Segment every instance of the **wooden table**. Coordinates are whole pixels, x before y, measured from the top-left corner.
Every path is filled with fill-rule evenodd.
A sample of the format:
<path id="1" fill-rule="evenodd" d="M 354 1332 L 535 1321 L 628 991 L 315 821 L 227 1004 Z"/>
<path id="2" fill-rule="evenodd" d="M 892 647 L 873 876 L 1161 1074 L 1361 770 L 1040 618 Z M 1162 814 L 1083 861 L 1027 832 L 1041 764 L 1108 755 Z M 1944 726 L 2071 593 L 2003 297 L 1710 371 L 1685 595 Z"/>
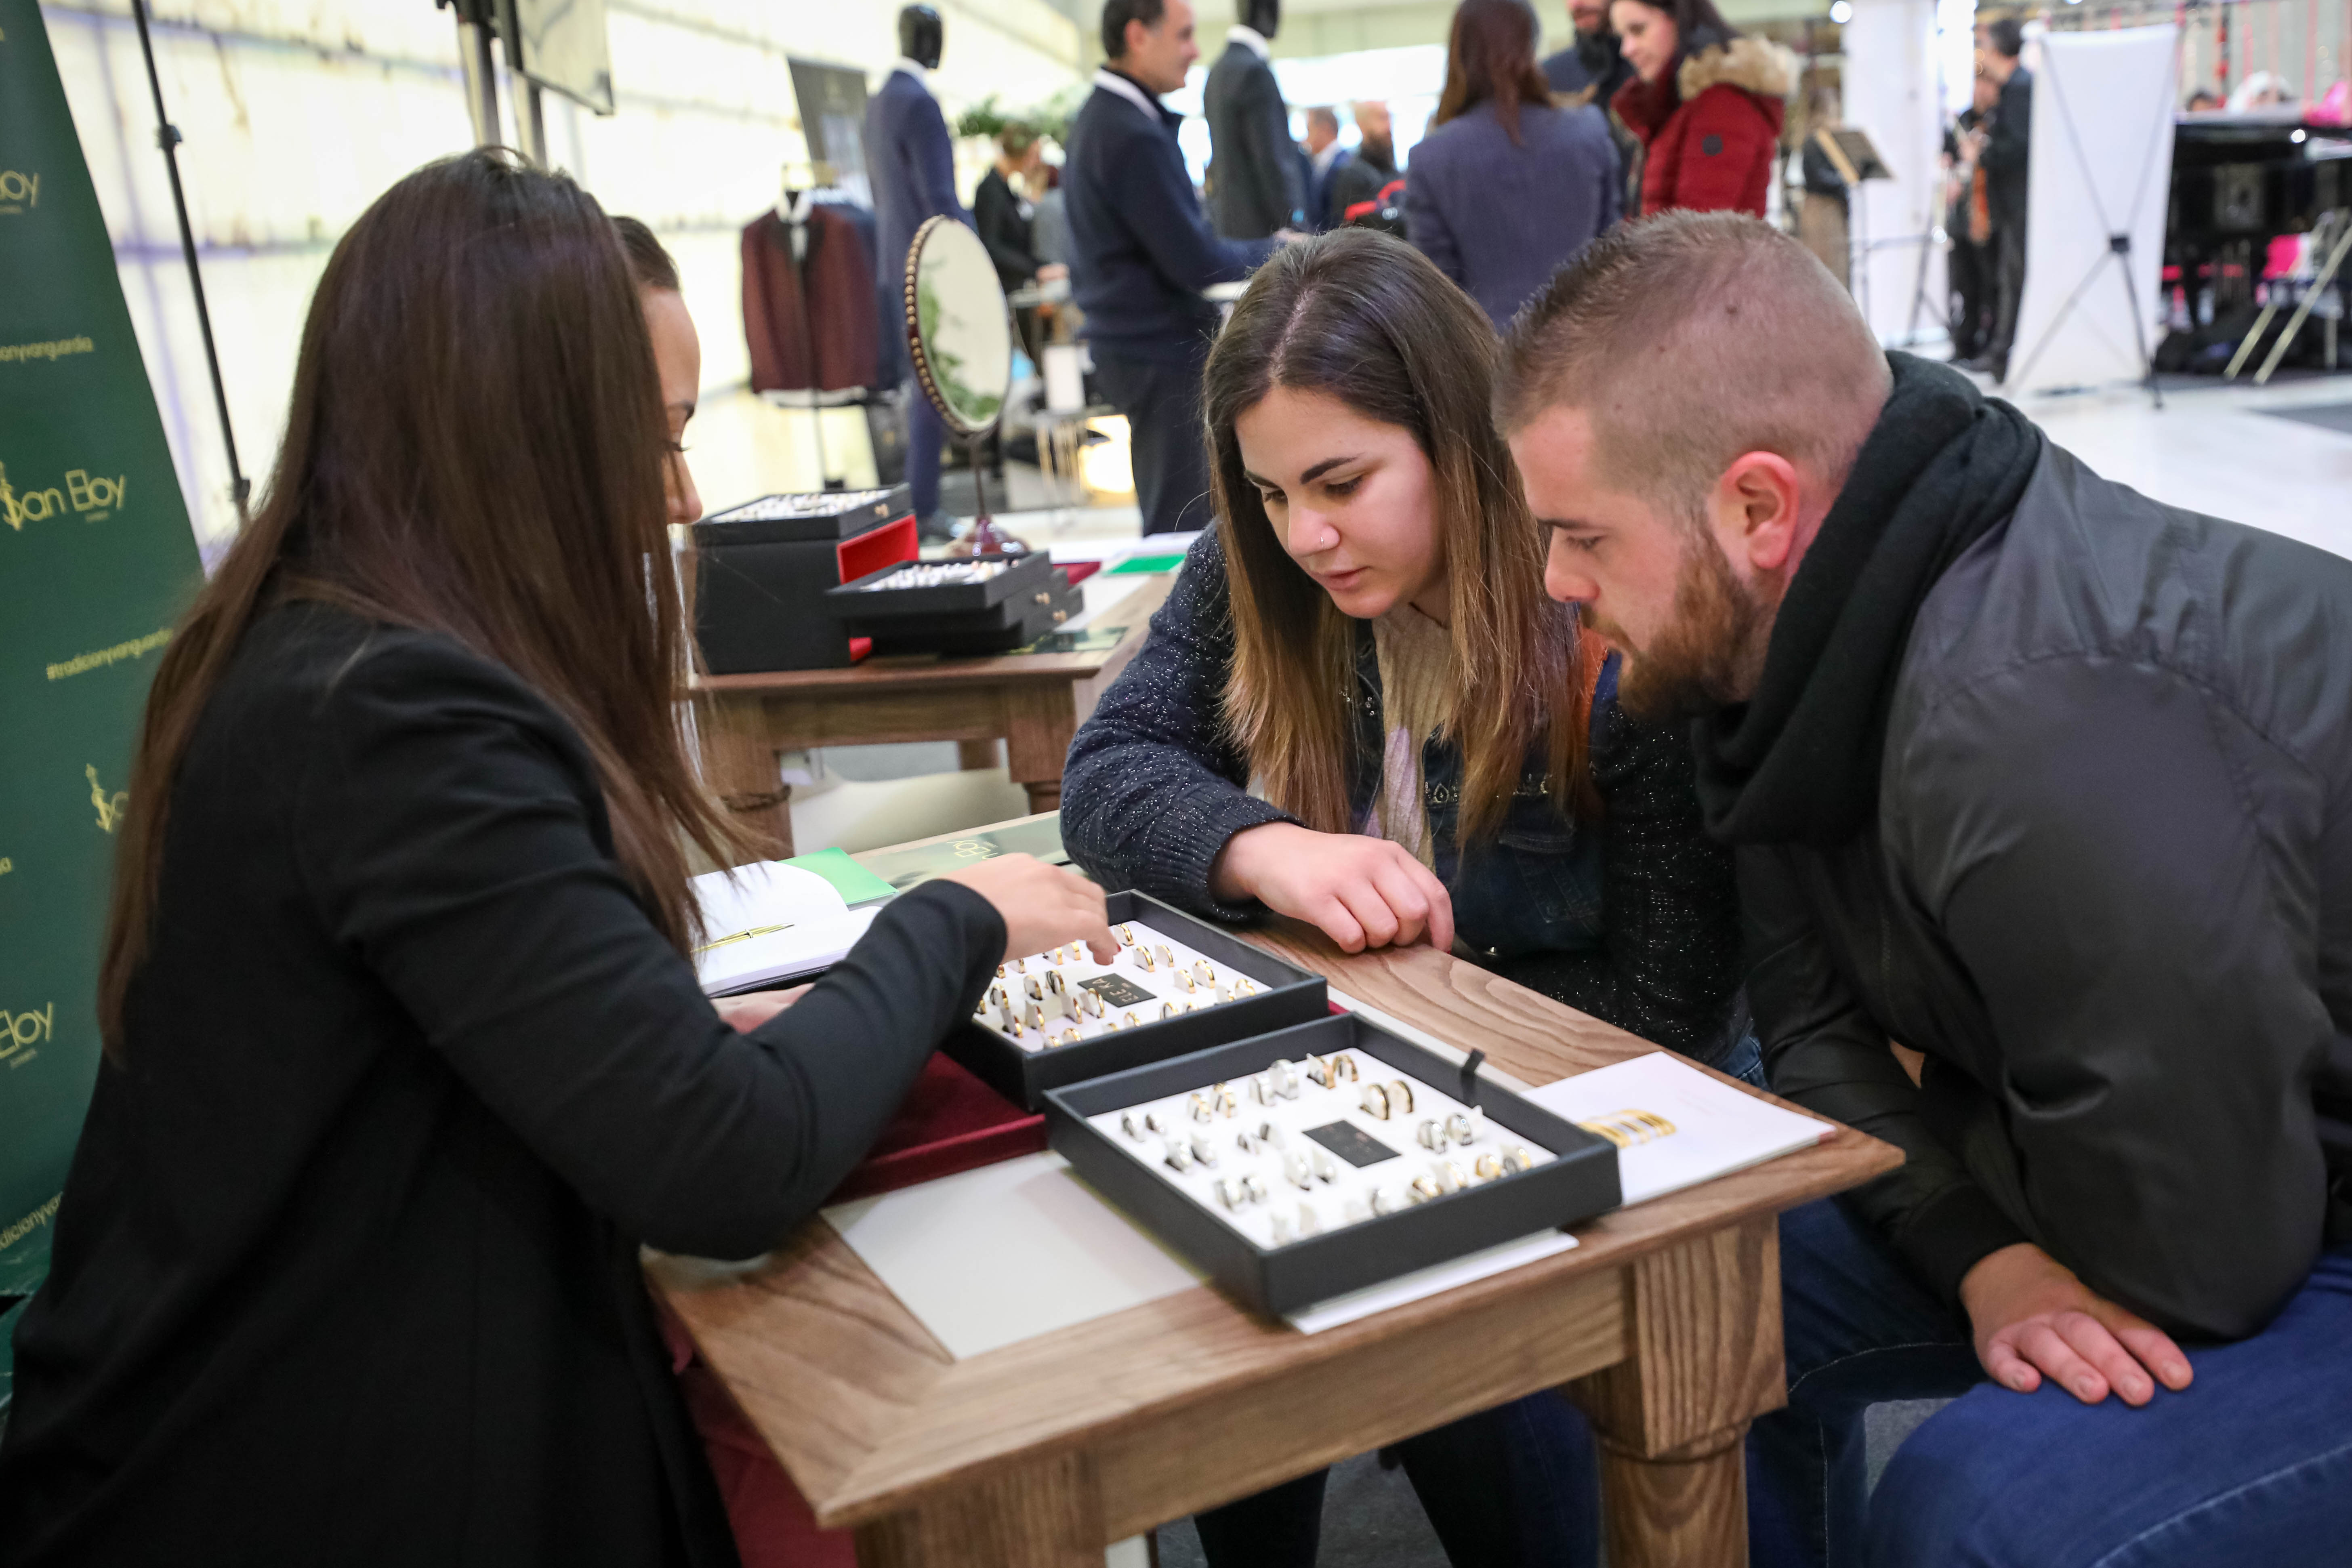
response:
<path id="1" fill-rule="evenodd" d="M 1026 789 L 1032 812 L 1058 810 L 1064 762 L 1076 727 L 1142 645 L 1150 618 L 1173 585 L 1172 573 L 1140 579 L 1134 593 L 1089 618 L 1127 631 L 1114 648 L 1094 652 L 952 658 L 916 655 L 878 657 L 848 668 L 698 677 L 693 682 L 705 780 L 735 814 L 776 839 L 782 858 L 793 855 L 789 787 L 780 783 L 780 752 L 813 747 L 935 741 L 959 741 L 965 767 L 993 767 L 995 741 L 1003 739 L 1009 776 Z"/>
<path id="2" fill-rule="evenodd" d="M 1900 1152 L 1848 1128 L 1822 1145 L 1580 1226 L 1575 1250 L 1310 1337 L 1245 1311 L 1206 1286 L 960 1362 L 952 1358 L 820 1219 L 764 1261 L 734 1268 L 662 1258 L 651 1277 L 828 1528 L 852 1527 L 864 1568 L 1099 1568 L 1106 1544 L 1513 1398 L 1557 1386 L 1589 1412 L 1600 1435 L 1607 1538 L 1612 1568 L 1710 1568 L 1746 1562 L 1743 1435 L 1751 1417 L 1784 1404 L 1776 1214 L 1893 1169 Z M 1465 1048 L 1483 1046 L 1496 1068 L 1536 1085 L 1646 1050 L 1632 1037 L 1427 947 L 1349 957 L 1315 931 L 1288 925 L 1254 940 L 1325 973 L 1349 994 Z"/>

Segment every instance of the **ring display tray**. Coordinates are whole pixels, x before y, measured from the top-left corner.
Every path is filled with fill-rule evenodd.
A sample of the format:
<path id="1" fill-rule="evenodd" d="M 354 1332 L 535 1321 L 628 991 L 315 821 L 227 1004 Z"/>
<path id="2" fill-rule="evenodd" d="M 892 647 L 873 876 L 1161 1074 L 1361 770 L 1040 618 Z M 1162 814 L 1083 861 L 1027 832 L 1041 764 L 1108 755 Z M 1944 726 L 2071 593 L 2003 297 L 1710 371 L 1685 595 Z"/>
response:
<path id="1" fill-rule="evenodd" d="M 826 613 L 839 619 L 861 623 L 916 616 L 970 616 L 996 609 L 1013 600 L 1034 606 L 1037 595 L 1052 593 L 1052 562 L 1043 551 L 1025 554 L 978 555 L 960 561 L 898 563 L 825 592 Z"/>
<path id="2" fill-rule="evenodd" d="M 1040 954 L 1005 964 L 974 1017 L 950 1033 L 942 1050 L 1004 1097 L 1031 1110 L 1042 1109 L 1046 1091 L 1328 1016 L 1327 982 L 1138 891 L 1109 894 L 1107 906 L 1114 931 L 1127 927 L 1134 939 L 1109 965 L 1097 964 L 1080 943 L 1057 964 Z M 1000 989 L 1019 1032 L 1008 1026 L 998 999 Z M 1037 1008 L 1038 1024 L 1027 1021 L 1031 1005 Z M 1041 994 L 1027 994 L 1034 979 Z"/>
<path id="3" fill-rule="evenodd" d="M 1354 1015 L 1338 1016 L 1052 1090 L 1045 1095 L 1050 1146 L 1104 1194 L 1246 1305 L 1277 1315 L 1534 1233 L 1560 1227 L 1617 1206 L 1620 1194 L 1615 1144 Z M 1351 1079 L 1331 1067 L 1342 1056 L 1356 1068 Z"/>

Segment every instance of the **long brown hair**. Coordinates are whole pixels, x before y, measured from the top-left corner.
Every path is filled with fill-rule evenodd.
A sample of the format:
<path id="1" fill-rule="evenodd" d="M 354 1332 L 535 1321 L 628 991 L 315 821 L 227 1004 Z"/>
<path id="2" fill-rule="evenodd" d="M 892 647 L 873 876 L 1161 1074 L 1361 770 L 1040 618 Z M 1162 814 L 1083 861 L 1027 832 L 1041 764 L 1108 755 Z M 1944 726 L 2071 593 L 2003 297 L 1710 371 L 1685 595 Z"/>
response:
<path id="1" fill-rule="evenodd" d="M 1450 29 L 1446 76 L 1432 123 L 1442 126 L 1491 99 L 1505 130 L 1516 145 L 1522 142 L 1518 111 L 1522 103 L 1550 104 L 1549 86 L 1537 61 L 1538 22 L 1528 0 L 1461 0 Z"/>
<path id="2" fill-rule="evenodd" d="M 1204 405 L 1216 512 L 1223 521 L 1235 650 L 1223 721 L 1272 802 L 1321 832 L 1350 831 L 1347 768 L 1356 626 L 1282 547 L 1241 460 L 1235 421 L 1276 386 L 1333 396 L 1367 418 L 1410 431 L 1433 468 L 1436 528 L 1449 583 L 1448 625 L 1459 704 L 1448 733 L 1465 757 L 1459 840 L 1466 846 L 1497 830 L 1538 734 L 1549 740 L 1551 801 L 1564 812 L 1595 807 L 1586 770 L 1585 667 L 1575 610 L 1544 593 L 1544 544 L 1528 511 L 1515 466 L 1489 416 L 1495 335 L 1482 310 L 1415 249 L 1383 234 L 1348 228 L 1283 248 L 1256 276 L 1217 340 L 1205 370 Z"/>
<path id="3" fill-rule="evenodd" d="M 595 763 L 622 868 L 662 933 L 683 952 L 694 940 L 685 839 L 726 865 L 745 840 L 696 782 L 677 722 L 684 643 L 666 527 L 664 418 L 648 332 L 620 238 L 597 203 L 565 176 L 535 172 L 505 153 L 478 152 L 425 165 L 380 196 L 338 244 L 319 283 L 301 339 L 286 431 L 264 503 L 181 623 L 158 667 L 137 742 L 100 973 L 100 1018 L 110 1050 L 120 1051 L 124 996 L 149 948 L 175 773 L 205 709 L 250 626 L 269 609 L 295 599 L 335 604 L 375 622 L 440 633 L 516 672 L 575 727 Z"/>

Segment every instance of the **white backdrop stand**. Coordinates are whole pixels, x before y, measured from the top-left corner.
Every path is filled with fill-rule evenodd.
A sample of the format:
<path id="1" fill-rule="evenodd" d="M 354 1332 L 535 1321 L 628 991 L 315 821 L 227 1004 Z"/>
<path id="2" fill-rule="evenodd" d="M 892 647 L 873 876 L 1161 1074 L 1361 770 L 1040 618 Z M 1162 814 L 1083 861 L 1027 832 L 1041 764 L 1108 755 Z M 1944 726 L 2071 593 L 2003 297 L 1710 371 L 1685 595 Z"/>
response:
<path id="1" fill-rule="evenodd" d="M 2026 275 L 2015 340 L 2032 346 L 2018 358 L 2008 385 L 2017 391 L 2085 387 L 2127 379 L 2146 384 L 2158 408 L 2163 405 L 2147 344 L 2149 314 L 2157 300 L 2173 138 L 2177 27 L 2168 24 L 2139 28 L 2044 35 L 2034 69 Z M 2093 287 L 2111 268 L 2120 286 L 2094 297 Z"/>

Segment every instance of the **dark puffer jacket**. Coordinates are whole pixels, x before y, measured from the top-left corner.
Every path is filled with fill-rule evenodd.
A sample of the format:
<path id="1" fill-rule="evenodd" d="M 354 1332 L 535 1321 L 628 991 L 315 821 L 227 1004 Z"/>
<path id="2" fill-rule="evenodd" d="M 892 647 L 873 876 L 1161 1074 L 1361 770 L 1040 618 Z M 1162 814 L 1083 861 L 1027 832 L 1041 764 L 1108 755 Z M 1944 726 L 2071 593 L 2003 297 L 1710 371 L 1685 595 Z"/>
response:
<path id="1" fill-rule="evenodd" d="M 1615 91 L 1609 107 L 1646 149 L 1642 183 L 1642 216 L 1675 209 L 1742 211 L 1762 218 L 1785 108 L 1784 100 L 1797 83 L 1795 58 L 1785 48 L 1759 38 L 1743 37 L 1695 50 L 1679 64 L 1670 82 L 1654 86 L 1635 77 Z"/>
<path id="2" fill-rule="evenodd" d="M 2352 563 L 2273 534 L 2159 505 L 2045 446 L 2012 513 L 1961 552 L 1927 592 L 1901 650 L 1878 777 L 1875 826 L 1831 848 L 1778 842 L 1742 848 L 1739 877 L 1751 930 L 1750 995 L 1774 1089 L 1904 1147 L 1908 1163 L 1856 1194 L 1900 1251 L 1946 1291 L 1991 1249 L 2031 1238 L 2104 1293 L 2177 1331 L 2233 1337 L 2257 1331 L 2307 1274 L 2326 1239 L 2346 1237 L 2352 1120 Z M 1890 1037 L 1927 1056 L 1917 1089 L 1888 1050 Z"/>

